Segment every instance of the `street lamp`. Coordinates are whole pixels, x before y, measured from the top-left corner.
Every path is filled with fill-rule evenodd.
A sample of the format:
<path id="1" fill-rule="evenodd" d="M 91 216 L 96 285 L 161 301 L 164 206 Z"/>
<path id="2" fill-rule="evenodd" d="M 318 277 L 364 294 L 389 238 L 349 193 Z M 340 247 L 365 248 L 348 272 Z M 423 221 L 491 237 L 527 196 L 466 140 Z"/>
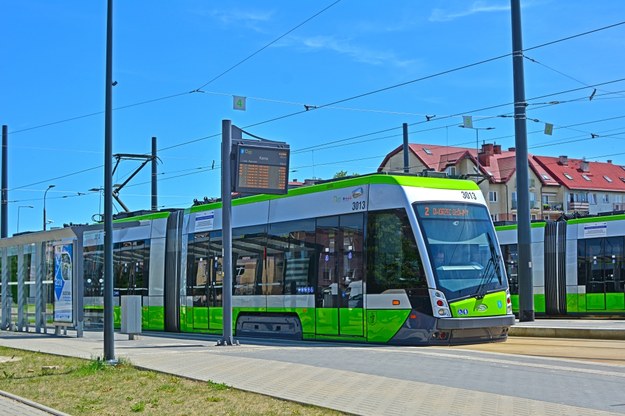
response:
<path id="1" fill-rule="evenodd" d="M 458 127 L 464 128 L 471 129 L 475 130 L 476 136 L 476 153 L 477 167 L 478 175 L 480 172 L 479 149 L 479 131 L 482 130 L 492 130 L 496 128 L 494 127 L 483 127 L 481 128 L 464 125 L 459 125 Z"/>
<path id="2" fill-rule="evenodd" d="M 104 189 L 103 187 L 98 187 L 100 188 L 90 188 L 89 191 L 92 192 L 98 192 L 99 194 L 99 210 L 98 217 L 99 215 L 101 221 L 102 217 L 102 196 Z"/>
<path id="3" fill-rule="evenodd" d="M 45 192 L 44 191 L 43 204 L 43 230 L 46 231 L 47 222 L 46 219 L 46 200 L 47 192 L 52 188 L 56 186 L 54 185 L 49 185 Z"/>
<path id="4" fill-rule="evenodd" d="M 34 208 L 33 206 L 29 205 L 21 205 L 23 206 L 18 206 L 17 219 L 16 233 L 19 233 L 19 228 L 20 210 L 22 208 Z"/>

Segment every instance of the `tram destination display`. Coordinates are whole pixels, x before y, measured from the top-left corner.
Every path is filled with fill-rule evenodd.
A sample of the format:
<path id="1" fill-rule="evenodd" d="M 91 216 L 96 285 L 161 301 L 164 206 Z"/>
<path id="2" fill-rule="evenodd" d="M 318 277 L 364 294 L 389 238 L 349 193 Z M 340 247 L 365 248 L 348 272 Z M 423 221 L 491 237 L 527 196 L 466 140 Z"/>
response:
<path id="1" fill-rule="evenodd" d="M 235 172 L 234 191 L 244 194 L 256 194 L 260 193 L 273 194 L 286 194 L 287 192 L 289 157 L 289 148 L 287 144 L 282 143 L 269 145 L 264 145 L 239 143 L 235 145 L 236 157 L 236 163 Z"/>

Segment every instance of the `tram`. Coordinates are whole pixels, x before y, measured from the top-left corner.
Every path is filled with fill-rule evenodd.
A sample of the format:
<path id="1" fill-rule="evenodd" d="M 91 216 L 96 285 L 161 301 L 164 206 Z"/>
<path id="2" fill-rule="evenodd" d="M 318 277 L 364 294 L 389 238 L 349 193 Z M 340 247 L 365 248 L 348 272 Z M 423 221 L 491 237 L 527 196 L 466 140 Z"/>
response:
<path id="1" fill-rule="evenodd" d="M 366 342 L 405 345 L 436 345 L 504 341 L 515 319 L 500 245 L 482 194 L 474 182 L 442 178 L 373 174 L 291 189 L 287 195 L 260 195 L 237 198 L 232 201 L 233 329 L 235 336 L 285 337 L 294 339 Z M 122 295 L 141 295 L 143 302 L 143 329 L 221 334 L 223 330 L 222 292 L 224 279 L 220 201 L 189 208 L 130 216 L 114 222 L 115 323 L 119 324 L 119 306 Z M 103 299 L 103 244 L 101 224 L 73 230 L 82 260 L 74 269 L 81 285 L 76 292 L 83 294 L 84 327 L 101 325 Z"/>
<path id="2" fill-rule="evenodd" d="M 537 222 L 531 224 L 531 235 L 532 275 L 535 313 L 554 316 L 570 315 L 575 316 L 625 316 L 625 214 L 610 213 L 602 215 L 564 219 L 554 222 Z M 513 310 L 518 311 L 517 234 L 516 225 L 498 225 L 496 229 L 503 254 L 510 283 Z"/>

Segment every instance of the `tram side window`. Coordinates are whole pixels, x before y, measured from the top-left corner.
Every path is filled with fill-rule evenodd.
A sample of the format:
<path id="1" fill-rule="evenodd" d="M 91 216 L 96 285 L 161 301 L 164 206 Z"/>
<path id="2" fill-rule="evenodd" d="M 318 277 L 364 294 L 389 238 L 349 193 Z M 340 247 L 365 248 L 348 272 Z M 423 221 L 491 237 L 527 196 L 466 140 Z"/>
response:
<path id="1" fill-rule="evenodd" d="M 625 284 L 625 272 L 623 262 L 624 241 L 622 237 L 607 237 L 605 238 L 597 238 L 582 240 L 578 240 L 578 285 L 586 285 L 586 293 L 623 292 Z"/>
<path id="2" fill-rule="evenodd" d="M 258 293 L 256 289 L 258 287 L 257 283 L 261 280 L 262 266 L 267 236 L 265 226 L 256 226 L 233 229 L 233 256 L 236 258 L 235 269 L 233 276 L 233 295 L 253 295 Z"/>
<path id="3" fill-rule="evenodd" d="M 193 300 L 193 306 L 208 306 L 209 284 L 209 275 L 210 271 L 209 264 L 209 233 L 189 234 L 187 257 L 187 296 L 191 296 Z"/>
<path id="4" fill-rule="evenodd" d="M 367 227 L 367 271 L 368 293 L 381 293 L 389 289 L 408 288 L 426 288 L 427 284 L 419 253 L 407 215 L 403 209 L 369 212 Z"/>
<path id="5" fill-rule="evenodd" d="M 266 258 L 264 262 L 261 286 L 263 294 L 301 294 L 312 293 L 313 284 L 312 279 L 316 272 L 315 263 L 317 249 L 315 243 L 315 220 L 309 219 L 270 224 L 267 245 Z"/>
<path id="6" fill-rule="evenodd" d="M 115 296 L 132 295 L 137 295 L 148 296 L 149 277 L 148 275 L 149 267 L 149 255 L 150 247 L 149 240 L 138 240 L 134 241 L 119 242 L 114 244 L 113 251 L 115 291 Z"/>

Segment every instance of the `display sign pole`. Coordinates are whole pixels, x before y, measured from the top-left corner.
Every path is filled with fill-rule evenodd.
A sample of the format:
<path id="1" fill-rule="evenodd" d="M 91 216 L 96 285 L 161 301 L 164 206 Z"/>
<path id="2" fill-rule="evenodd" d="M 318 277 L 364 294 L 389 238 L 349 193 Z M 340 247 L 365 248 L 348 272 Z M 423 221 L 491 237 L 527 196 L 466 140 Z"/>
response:
<path id="1" fill-rule="evenodd" d="M 221 162 L 222 166 L 221 179 L 222 219 L 222 254 L 224 275 L 222 292 L 223 322 L 223 336 L 217 345 L 233 345 L 232 328 L 232 271 L 232 233 L 231 214 L 232 210 L 231 203 L 232 196 L 231 155 L 232 131 L 232 125 L 230 120 L 222 120 L 222 137 Z"/>

